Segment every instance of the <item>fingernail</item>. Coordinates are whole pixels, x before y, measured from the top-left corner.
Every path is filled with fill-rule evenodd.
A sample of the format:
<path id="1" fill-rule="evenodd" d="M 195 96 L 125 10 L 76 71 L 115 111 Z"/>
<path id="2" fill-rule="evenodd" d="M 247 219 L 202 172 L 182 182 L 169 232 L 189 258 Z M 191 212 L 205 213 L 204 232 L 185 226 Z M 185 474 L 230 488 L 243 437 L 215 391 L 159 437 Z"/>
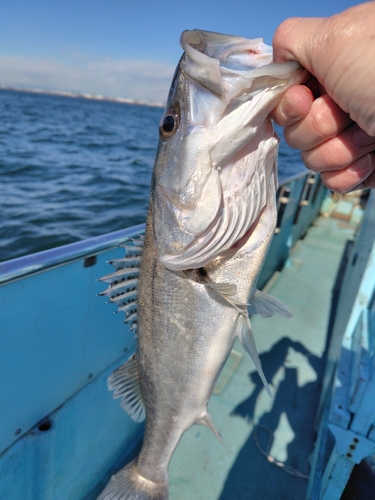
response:
<path id="1" fill-rule="evenodd" d="M 285 97 L 281 100 L 280 106 L 280 110 L 282 114 L 283 114 L 285 118 L 290 119 L 298 118 L 299 114 L 295 106 L 291 100 Z"/>
<path id="2" fill-rule="evenodd" d="M 374 143 L 375 145 L 375 137 L 371 136 L 368 135 L 363 129 L 359 128 L 357 128 L 353 133 L 353 139 L 355 143 L 359 146 L 366 146 L 370 145 Z"/>

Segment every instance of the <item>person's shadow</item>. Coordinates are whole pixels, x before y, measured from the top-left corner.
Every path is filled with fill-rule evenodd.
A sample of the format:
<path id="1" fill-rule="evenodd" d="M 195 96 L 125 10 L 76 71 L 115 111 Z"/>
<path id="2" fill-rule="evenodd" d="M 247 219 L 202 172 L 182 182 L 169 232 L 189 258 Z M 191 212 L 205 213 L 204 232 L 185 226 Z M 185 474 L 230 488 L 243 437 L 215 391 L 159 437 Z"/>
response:
<path id="1" fill-rule="evenodd" d="M 268 351 L 260 356 L 263 369 L 267 380 L 271 382 L 281 365 L 285 370 L 285 375 L 276 392 L 271 410 L 260 418 L 259 422 L 240 451 L 228 475 L 219 500 L 244 500 L 248 499 L 285 500 L 304 499 L 308 482 L 301 478 L 290 475 L 280 468 L 270 464 L 257 448 L 254 438 L 254 430 L 258 434 L 260 447 L 266 451 L 271 447 L 272 443 L 268 443 L 270 437 L 260 426 L 269 428 L 271 437 L 278 427 L 282 415 L 286 416 L 289 424 L 294 434 L 294 438 L 287 446 L 287 457 L 285 464 L 308 476 L 309 470 L 308 459 L 312 452 L 315 435 L 314 428 L 314 423 L 318 405 L 324 363 L 323 359 L 311 354 L 300 342 L 294 342 L 287 338 L 283 338 Z M 317 379 L 306 383 L 300 387 L 297 380 L 298 375 L 296 367 L 288 367 L 287 357 L 290 347 L 300 354 L 306 356 L 306 360 L 317 374 Z M 241 416 L 249 421 L 253 421 L 256 402 L 263 388 L 262 382 L 255 371 L 248 375 L 257 386 L 250 397 L 237 406 L 233 414 Z"/>

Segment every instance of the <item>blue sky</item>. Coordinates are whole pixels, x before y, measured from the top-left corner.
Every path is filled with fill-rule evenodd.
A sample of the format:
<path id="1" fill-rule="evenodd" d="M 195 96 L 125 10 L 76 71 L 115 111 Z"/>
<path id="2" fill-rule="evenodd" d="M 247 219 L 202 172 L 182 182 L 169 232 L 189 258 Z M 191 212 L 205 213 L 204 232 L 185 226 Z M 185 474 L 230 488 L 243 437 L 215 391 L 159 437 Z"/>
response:
<path id="1" fill-rule="evenodd" d="M 302 0 L 169 0 L 74 0 L 13 0 L 2 3 L 0 19 L 0 85 L 79 92 L 157 101 L 165 100 L 174 68 L 181 54 L 179 37 L 182 30 L 198 28 L 252 38 L 261 37 L 271 45 L 274 31 L 284 19 L 295 16 L 312 17 L 325 17 L 341 11 L 360 2 L 345 0 L 316 0 L 309 2 Z"/>

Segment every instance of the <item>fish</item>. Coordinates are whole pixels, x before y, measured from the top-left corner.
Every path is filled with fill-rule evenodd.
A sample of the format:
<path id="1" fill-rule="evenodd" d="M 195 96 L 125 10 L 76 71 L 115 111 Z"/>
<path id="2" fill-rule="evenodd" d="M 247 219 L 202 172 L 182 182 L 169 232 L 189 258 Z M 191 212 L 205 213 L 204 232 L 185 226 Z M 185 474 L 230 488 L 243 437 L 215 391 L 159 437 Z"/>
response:
<path id="1" fill-rule="evenodd" d="M 194 424 L 206 425 L 221 440 L 206 408 L 216 382 L 237 337 L 251 357 L 268 393 L 271 394 L 259 360 L 249 315 L 292 317 L 292 313 L 281 301 L 258 290 L 256 284 L 274 233 L 277 215 L 276 205 L 278 140 L 269 115 L 289 87 L 303 81 L 306 72 L 295 62 L 272 64 L 272 49 L 260 38 L 250 39 L 195 29 L 182 32 L 180 41 L 184 52 L 176 68 L 159 128 L 160 138 L 151 181 L 150 198 L 144 239 L 125 242 L 125 257 L 112 262 L 117 271 L 103 278 L 110 285 L 104 293 L 125 312 L 127 324 L 137 333 L 136 353 L 110 376 L 108 384 L 124 408 L 135 421 L 146 420 L 143 444 L 137 457 L 112 477 L 97 500 L 168 500 L 168 465 L 182 434 Z"/>

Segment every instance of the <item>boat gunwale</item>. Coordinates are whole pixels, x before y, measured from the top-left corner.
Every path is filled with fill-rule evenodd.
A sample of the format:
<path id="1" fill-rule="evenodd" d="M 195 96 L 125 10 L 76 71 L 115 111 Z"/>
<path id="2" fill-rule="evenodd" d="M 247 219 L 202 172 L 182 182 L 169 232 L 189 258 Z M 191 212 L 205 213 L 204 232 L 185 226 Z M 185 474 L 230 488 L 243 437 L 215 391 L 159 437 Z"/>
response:
<path id="1" fill-rule="evenodd" d="M 145 224 L 137 225 L 68 244 L 27 255 L 6 261 L 0 263 L 0 285 L 6 284 L 12 281 L 29 276 L 33 274 L 88 257 L 96 255 L 119 245 L 119 244 L 136 235 L 144 232 Z"/>

